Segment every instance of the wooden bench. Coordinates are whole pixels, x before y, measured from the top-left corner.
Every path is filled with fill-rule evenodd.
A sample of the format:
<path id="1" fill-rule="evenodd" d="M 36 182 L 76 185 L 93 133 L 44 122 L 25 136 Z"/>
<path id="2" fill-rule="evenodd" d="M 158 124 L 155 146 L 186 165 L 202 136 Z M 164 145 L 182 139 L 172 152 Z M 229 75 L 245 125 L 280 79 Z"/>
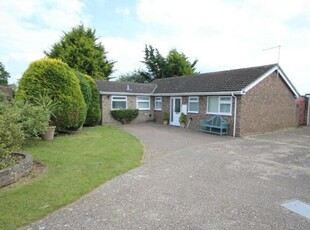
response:
<path id="1" fill-rule="evenodd" d="M 200 123 L 200 127 L 201 127 L 200 131 L 216 134 L 223 135 L 227 135 L 228 133 L 228 129 L 229 123 L 222 118 L 221 116 L 215 116 L 205 120 L 201 120 Z"/>

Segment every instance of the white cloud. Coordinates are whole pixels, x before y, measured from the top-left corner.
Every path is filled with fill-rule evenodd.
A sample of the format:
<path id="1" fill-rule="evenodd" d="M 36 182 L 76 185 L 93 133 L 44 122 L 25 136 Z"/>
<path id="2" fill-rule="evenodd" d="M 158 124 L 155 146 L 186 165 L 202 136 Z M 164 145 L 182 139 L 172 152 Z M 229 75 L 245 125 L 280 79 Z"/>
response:
<path id="1" fill-rule="evenodd" d="M 144 54 L 143 51 L 144 48 L 139 41 L 131 41 L 121 37 L 106 37 L 102 38 L 99 38 L 108 53 L 107 55 L 109 60 L 113 60 L 117 61 L 114 66 L 115 71 L 113 75 L 115 77 L 125 73 L 135 71 L 133 70 L 138 69 L 143 66 L 141 62 Z"/>
<path id="2" fill-rule="evenodd" d="M 45 1 L 35 0 L 20 1 L 16 0 L 11 0 L 9 1 L 0 1 L 0 27 L 1 31 L 0 38 L 0 59 L 5 65 L 7 70 L 11 75 L 10 82 L 15 82 L 27 68 L 29 63 L 39 58 L 43 57 L 43 50 L 48 50 L 52 44 L 59 40 L 63 32 L 82 22 L 88 23 L 89 17 L 82 12 L 84 6 L 82 2 L 78 0 L 70 0 L 66 1 L 58 0 L 49 0 Z"/>
<path id="3" fill-rule="evenodd" d="M 309 28 L 310 24 L 310 10 L 310 2 L 306 0 L 286 1 L 274 0 L 233 1 L 215 0 L 210 1 L 202 0 L 188 0 L 184 1 L 172 0 L 168 1 L 162 0 L 140 0 L 137 6 L 137 15 L 139 19 L 146 27 L 154 25 L 175 32 L 160 36 L 150 30 L 145 34 L 140 36 L 149 41 L 157 48 L 163 47 L 165 50 L 175 48 L 183 52 L 192 59 L 199 58 L 197 66 L 199 70 L 203 72 L 258 65 L 268 64 L 277 62 L 277 50 L 261 51 L 265 48 L 281 45 L 280 64 L 297 88 L 303 93 L 310 90 L 310 82 L 308 64 L 310 53 L 310 32 Z"/>
<path id="4" fill-rule="evenodd" d="M 116 8 L 115 11 L 117 14 L 120 14 L 125 16 L 129 16 L 130 14 L 130 9 L 126 8 Z"/>

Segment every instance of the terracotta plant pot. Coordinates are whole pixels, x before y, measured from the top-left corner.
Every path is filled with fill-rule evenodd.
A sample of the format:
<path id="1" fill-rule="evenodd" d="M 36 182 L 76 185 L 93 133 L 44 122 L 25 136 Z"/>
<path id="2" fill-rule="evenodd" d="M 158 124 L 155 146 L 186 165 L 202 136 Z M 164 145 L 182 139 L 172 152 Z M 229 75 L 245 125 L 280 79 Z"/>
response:
<path id="1" fill-rule="evenodd" d="M 49 126 L 46 132 L 41 135 L 42 139 L 45 140 L 53 140 L 54 138 L 55 130 L 56 126 Z"/>
<path id="2" fill-rule="evenodd" d="M 186 126 L 186 124 L 182 122 L 180 123 L 180 127 L 185 128 Z"/>
<path id="3" fill-rule="evenodd" d="M 168 125 L 168 121 L 166 120 L 164 120 L 163 123 L 164 125 Z"/>

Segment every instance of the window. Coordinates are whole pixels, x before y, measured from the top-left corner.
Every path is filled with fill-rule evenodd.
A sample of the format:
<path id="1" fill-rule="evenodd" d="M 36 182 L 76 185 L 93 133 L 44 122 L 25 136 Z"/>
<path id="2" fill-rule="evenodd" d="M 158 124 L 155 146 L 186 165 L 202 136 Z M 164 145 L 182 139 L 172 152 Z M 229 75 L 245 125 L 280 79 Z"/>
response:
<path id="1" fill-rule="evenodd" d="M 142 110 L 150 110 L 150 97 L 146 96 L 137 96 L 136 101 L 137 99 L 137 109 Z"/>
<path id="2" fill-rule="evenodd" d="M 161 111 L 162 109 L 162 98 L 160 97 L 155 97 L 155 110 L 157 110 Z"/>
<path id="3" fill-rule="evenodd" d="M 126 109 L 127 107 L 127 97 L 125 96 L 112 96 L 112 99 L 111 104 L 112 110 L 119 109 Z"/>
<path id="4" fill-rule="evenodd" d="M 231 109 L 232 101 L 230 96 L 209 96 L 208 99 L 207 109 L 207 113 L 211 114 L 230 115 L 231 115 Z"/>
<path id="5" fill-rule="evenodd" d="M 188 100 L 188 112 L 193 113 L 198 113 L 199 111 L 199 97 L 189 97 Z"/>

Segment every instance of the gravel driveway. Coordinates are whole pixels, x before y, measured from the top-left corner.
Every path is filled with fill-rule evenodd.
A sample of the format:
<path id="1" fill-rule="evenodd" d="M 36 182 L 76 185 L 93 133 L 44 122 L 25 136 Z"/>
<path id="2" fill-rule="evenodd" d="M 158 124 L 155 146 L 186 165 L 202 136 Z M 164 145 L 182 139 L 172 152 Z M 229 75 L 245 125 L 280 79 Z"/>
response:
<path id="1" fill-rule="evenodd" d="M 296 199 L 310 204 L 310 127 L 305 127 L 279 132 L 242 138 L 223 137 L 202 133 L 192 130 L 152 124 L 128 125 L 121 127 L 126 131 L 139 138 L 145 146 L 146 155 L 142 166 L 104 184 L 76 202 L 25 228 L 26 229 L 282 229 L 310 229 L 310 220 L 289 211 L 281 207 L 284 202 Z"/>

